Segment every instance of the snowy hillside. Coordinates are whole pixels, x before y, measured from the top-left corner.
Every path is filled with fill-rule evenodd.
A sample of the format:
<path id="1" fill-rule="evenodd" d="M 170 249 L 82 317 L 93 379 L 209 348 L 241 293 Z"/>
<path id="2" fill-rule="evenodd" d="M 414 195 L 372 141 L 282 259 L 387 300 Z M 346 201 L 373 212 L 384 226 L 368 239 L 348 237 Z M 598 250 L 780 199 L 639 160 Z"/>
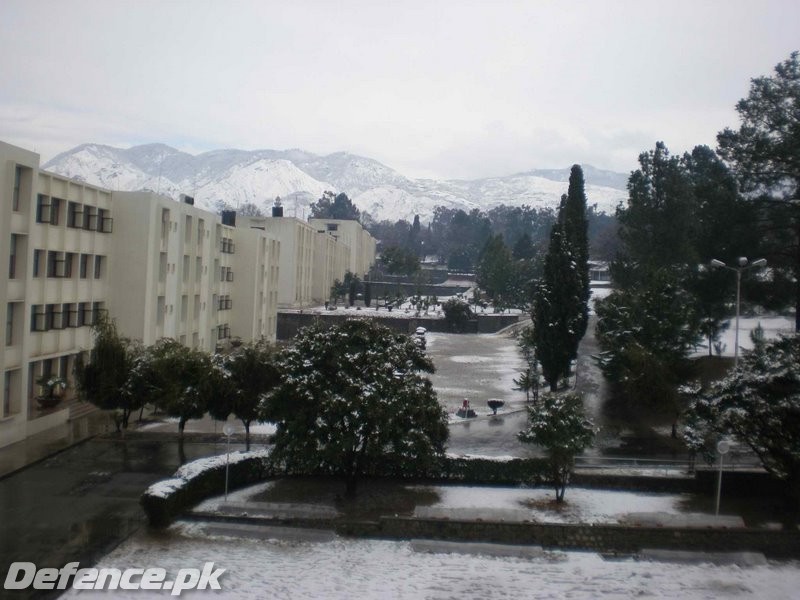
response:
<path id="1" fill-rule="evenodd" d="M 296 149 L 283 151 L 267 150 L 246 151 L 233 149 L 217 150 L 196 155 L 185 153 L 163 144 L 149 144 L 122 149 L 96 144 L 84 144 L 57 156 L 43 166 L 47 170 L 114 190 L 152 190 L 177 198 L 182 192 L 195 197 L 197 205 L 214 211 L 221 201 L 235 207 L 244 203 L 252 203 L 267 211 L 277 195 L 282 197 L 287 215 L 308 216 L 308 206 L 326 190 L 347 193 L 357 206 L 377 220 L 412 219 L 417 213 L 424 223 L 432 218 L 435 207 L 441 205 L 451 208 L 488 210 L 501 204 L 516 206 L 526 204 L 536 208 L 556 207 L 562 194 L 566 192 L 569 169 L 537 170 L 507 176 L 472 180 L 412 180 L 374 160 L 342 152 L 321 156 Z M 625 175 L 585 166 L 589 205 L 596 204 L 599 211 L 613 212 L 619 202 L 626 198 Z"/>

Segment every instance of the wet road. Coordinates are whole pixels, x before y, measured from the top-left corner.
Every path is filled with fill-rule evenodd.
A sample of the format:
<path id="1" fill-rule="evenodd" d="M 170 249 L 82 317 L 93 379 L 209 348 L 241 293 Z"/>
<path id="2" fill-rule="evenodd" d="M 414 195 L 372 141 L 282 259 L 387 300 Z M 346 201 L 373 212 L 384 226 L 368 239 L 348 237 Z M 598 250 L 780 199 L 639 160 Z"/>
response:
<path id="1" fill-rule="evenodd" d="M 95 439 L 78 445 L 0 481 L 0 573 L 4 578 L 10 563 L 16 561 L 32 562 L 41 567 L 60 567 L 69 562 L 78 561 L 87 566 L 114 548 L 144 522 L 144 515 L 138 504 L 141 493 L 152 483 L 171 475 L 180 464 L 177 442 L 106 441 Z M 186 443 L 184 449 L 187 460 L 224 452 L 224 444 L 204 444 Z M 16 598 L 35 597 L 26 592 L 10 596 Z"/>

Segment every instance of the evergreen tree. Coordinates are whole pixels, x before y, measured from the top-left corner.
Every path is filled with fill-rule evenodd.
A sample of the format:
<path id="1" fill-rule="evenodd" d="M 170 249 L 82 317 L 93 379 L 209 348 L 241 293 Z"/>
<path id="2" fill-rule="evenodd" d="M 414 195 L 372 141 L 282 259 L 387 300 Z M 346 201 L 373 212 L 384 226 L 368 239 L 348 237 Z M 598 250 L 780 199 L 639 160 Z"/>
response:
<path id="1" fill-rule="evenodd" d="M 311 204 L 311 218 L 330 219 L 351 220 L 360 221 L 361 215 L 360 211 L 352 202 L 345 193 L 334 194 L 332 191 L 325 191 L 320 199 Z"/>
<path id="2" fill-rule="evenodd" d="M 258 420 L 260 403 L 267 393 L 276 386 L 280 377 L 274 362 L 275 349 L 264 341 L 254 341 L 235 348 L 231 353 L 214 355 L 213 362 L 217 377 L 209 404 L 209 412 L 215 419 L 226 420 L 229 414 L 233 414 L 245 425 L 246 449 L 250 450 L 250 425 Z"/>
<path id="3" fill-rule="evenodd" d="M 496 301 L 508 297 L 513 275 L 513 261 L 511 253 L 505 244 L 501 234 L 490 236 L 483 249 L 477 265 L 477 285 L 484 290 L 491 299 Z"/>
<path id="4" fill-rule="evenodd" d="M 748 97 L 739 101 L 736 107 L 742 122 L 738 132 L 727 128 L 718 135 L 719 154 L 732 165 L 743 191 L 753 202 L 759 213 L 754 225 L 769 244 L 766 256 L 772 267 L 786 268 L 794 279 L 795 330 L 800 331 L 800 56 L 795 50 L 785 62 L 776 65 L 774 76 L 753 78 Z"/>
<path id="5" fill-rule="evenodd" d="M 518 439 L 525 443 L 537 444 L 546 450 L 550 464 L 552 481 L 555 489 L 557 503 L 563 502 L 566 488 L 574 465 L 574 458 L 592 444 L 595 434 L 594 425 L 584 415 L 582 398 L 576 394 L 546 394 L 540 403 L 528 408 L 528 428 L 518 434 Z"/>
<path id="6" fill-rule="evenodd" d="M 178 418 L 179 432 L 182 439 L 185 426 L 189 419 L 201 419 L 207 410 L 217 386 L 214 379 L 215 371 L 212 366 L 210 355 L 199 350 L 189 348 L 175 340 L 163 337 L 152 346 L 148 347 L 139 368 L 134 370 L 134 378 L 133 385 L 138 389 L 150 389 L 149 397 L 170 416 Z"/>
<path id="7" fill-rule="evenodd" d="M 639 154 L 640 169 L 631 174 L 628 185 L 629 197 L 627 207 L 619 207 L 616 214 L 620 224 L 620 238 L 623 243 L 623 252 L 612 265 L 612 276 L 617 287 L 635 287 L 650 273 L 662 268 L 670 268 L 675 265 L 697 265 L 697 258 L 692 241 L 695 237 L 694 205 L 691 186 L 679 159 L 671 156 L 663 142 L 657 142 L 655 150 Z"/>
<path id="8" fill-rule="evenodd" d="M 583 290 L 581 278 L 571 247 L 563 232 L 561 223 L 557 223 L 552 229 L 550 246 L 545 259 L 543 277 L 539 284 L 534 297 L 532 320 L 533 320 L 535 353 L 542 367 L 542 372 L 552 391 L 556 390 L 559 379 L 569 372 L 570 362 L 577 357 L 577 348 L 582 336 L 581 327 L 588 317 L 588 305 L 582 299 Z"/>
<path id="9" fill-rule="evenodd" d="M 355 494 L 358 479 L 366 475 L 417 475 L 430 473 L 444 455 L 444 446 L 449 433 L 446 415 L 439 403 L 430 380 L 422 374 L 434 372 L 433 364 L 423 351 L 409 336 L 397 333 L 372 321 L 350 319 L 341 325 L 327 328 L 319 326 L 301 329 L 290 347 L 280 352 L 276 363 L 283 379 L 262 403 L 262 418 L 278 425 L 271 460 L 294 473 L 324 473 L 345 478 L 347 494 Z"/>
<path id="10" fill-rule="evenodd" d="M 119 410 L 122 414 L 116 429 L 128 426 L 130 414 L 142 406 L 145 399 L 142 395 L 134 393 L 130 385 L 130 377 L 136 360 L 143 350 L 128 339 L 119 335 L 114 321 L 101 316 L 92 329 L 94 337 L 94 344 L 89 356 L 89 363 L 85 363 L 82 354 L 78 354 L 75 369 L 75 381 L 78 398 L 87 401 L 104 410 Z"/>
<path id="11" fill-rule="evenodd" d="M 587 305 L 590 297 L 588 229 L 587 210 L 587 202 L 582 168 L 576 164 L 571 169 L 568 191 L 560 216 L 563 223 L 563 232 L 577 266 L 577 272 L 581 285 L 580 298 L 581 302 Z M 588 310 L 581 312 L 583 318 L 577 327 L 576 335 L 579 341 L 584 336 L 588 323 Z"/>
<path id="12" fill-rule="evenodd" d="M 525 232 L 515 243 L 513 247 L 512 253 L 514 260 L 527 260 L 535 258 L 536 254 L 536 250 L 534 246 L 533 241 L 529 233 Z"/>
<path id="13" fill-rule="evenodd" d="M 750 448 L 770 474 L 787 482 L 796 500 L 800 498 L 800 335 L 796 334 L 769 341 L 760 341 L 752 351 L 745 353 L 736 370 L 707 390 L 698 392 L 688 412 L 686 437 L 694 450 L 709 454 L 710 444 L 723 436 L 731 435 Z"/>
<path id="14" fill-rule="evenodd" d="M 695 309 L 695 300 L 681 285 L 680 272 L 663 269 L 652 274 L 636 288 L 616 290 L 606 298 L 594 303 L 598 318 L 596 336 L 602 352 L 597 358 L 599 365 L 605 376 L 617 389 L 616 397 L 632 408 L 644 404 L 677 413 L 678 401 L 677 389 L 691 374 L 688 358 L 698 342 L 699 324 Z"/>

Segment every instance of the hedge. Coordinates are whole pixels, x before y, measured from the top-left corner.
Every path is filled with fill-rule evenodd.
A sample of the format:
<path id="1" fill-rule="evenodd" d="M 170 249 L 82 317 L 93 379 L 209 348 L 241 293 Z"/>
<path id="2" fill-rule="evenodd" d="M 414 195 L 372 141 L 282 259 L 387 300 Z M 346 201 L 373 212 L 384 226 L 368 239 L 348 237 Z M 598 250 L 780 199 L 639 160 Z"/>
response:
<path id="1" fill-rule="evenodd" d="M 200 459 L 187 464 L 178 469 L 173 478 L 158 482 L 149 487 L 139 499 L 151 526 L 159 528 L 168 526 L 177 515 L 207 498 L 221 493 L 225 487 L 226 454 Z M 230 491 L 260 481 L 274 475 L 268 459 L 268 452 L 261 450 L 253 452 L 231 452 L 228 481 Z"/>
<path id="2" fill-rule="evenodd" d="M 524 459 L 509 457 L 486 457 L 463 455 L 448 455 L 442 459 L 438 469 L 427 468 L 425 472 L 408 471 L 394 461 L 387 461 L 382 472 L 371 472 L 369 476 L 402 479 L 481 484 L 508 485 L 526 484 L 539 485 L 549 481 L 547 460 L 539 458 Z M 197 460 L 182 466 L 172 478 L 158 482 L 147 489 L 139 500 L 152 527 L 161 528 L 168 526 L 176 516 L 207 498 L 221 493 L 225 485 L 226 454 Z M 230 456 L 229 491 L 273 477 L 286 475 L 286 471 L 275 467 L 270 461 L 268 449 L 252 452 L 232 452 Z M 324 473 L 304 473 L 292 472 L 291 476 L 318 475 Z"/>

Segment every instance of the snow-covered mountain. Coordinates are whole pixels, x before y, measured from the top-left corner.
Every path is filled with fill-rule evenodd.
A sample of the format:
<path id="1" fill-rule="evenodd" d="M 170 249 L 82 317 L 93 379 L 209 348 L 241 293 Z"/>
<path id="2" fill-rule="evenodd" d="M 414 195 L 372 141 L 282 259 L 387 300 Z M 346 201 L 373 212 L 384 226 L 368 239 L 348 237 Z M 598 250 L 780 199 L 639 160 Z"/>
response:
<path id="1" fill-rule="evenodd" d="M 516 206 L 526 204 L 537 208 L 556 207 L 567 187 L 569 168 L 554 170 L 534 170 L 507 176 L 472 180 L 447 180 L 411 179 L 374 160 L 343 152 L 322 156 L 296 149 L 282 151 L 268 150 L 245 151 L 233 149 L 219 150 L 192 155 L 163 144 L 149 144 L 122 149 L 96 144 L 84 144 L 55 157 L 43 166 L 46 170 L 114 190 L 153 190 L 176 198 L 182 193 L 194 196 L 196 205 L 215 211 L 222 202 L 234 207 L 248 202 L 268 211 L 276 196 L 282 197 L 286 215 L 308 216 L 308 206 L 328 190 L 347 193 L 359 209 L 368 212 L 374 220 L 412 220 L 417 213 L 423 223 L 431 220 L 435 207 L 441 205 L 453 208 L 488 210 L 501 204 Z M 627 175 L 596 169 L 587 165 L 584 169 L 589 204 L 596 204 L 599 210 L 611 213 L 626 196 Z"/>

